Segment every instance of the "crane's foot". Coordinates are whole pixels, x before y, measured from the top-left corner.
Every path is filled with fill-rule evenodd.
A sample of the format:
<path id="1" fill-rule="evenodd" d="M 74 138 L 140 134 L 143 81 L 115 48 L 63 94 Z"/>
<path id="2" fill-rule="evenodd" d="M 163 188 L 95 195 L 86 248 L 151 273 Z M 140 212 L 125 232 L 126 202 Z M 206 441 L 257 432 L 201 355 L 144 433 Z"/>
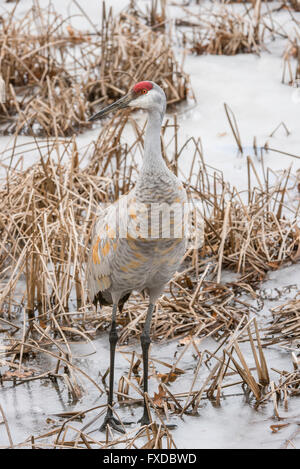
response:
<path id="1" fill-rule="evenodd" d="M 137 420 L 139 421 L 137 422 L 141 424 L 141 426 L 148 425 L 150 424 L 150 420 L 147 412 L 144 412 L 144 413 L 141 419 Z"/>
<path id="2" fill-rule="evenodd" d="M 121 433 L 125 433 L 125 432 L 120 421 L 111 415 L 107 414 L 105 417 L 104 421 L 100 428 L 100 431 L 105 431 L 108 425 L 113 429 Z"/>

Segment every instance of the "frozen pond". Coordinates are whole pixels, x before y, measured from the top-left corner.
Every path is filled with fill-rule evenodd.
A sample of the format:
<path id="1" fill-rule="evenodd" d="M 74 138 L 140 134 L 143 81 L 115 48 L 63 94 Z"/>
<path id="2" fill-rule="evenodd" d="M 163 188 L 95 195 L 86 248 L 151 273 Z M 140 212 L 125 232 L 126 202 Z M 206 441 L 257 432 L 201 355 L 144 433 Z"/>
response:
<path id="1" fill-rule="evenodd" d="M 256 408 L 254 399 L 249 401 L 243 392 L 241 384 L 224 388 L 219 408 L 204 392 L 197 416 L 169 414 L 169 424 L 175 424 L 176 428 L 170 431 L 178 448 L 265 448 L 300 447 L 300 422 L 299 397 L 288 398 L 287 410 L 281 401 L 277 402 L 280 419 L 275 417 L 272 399 Z M 95 385 L 77 372 L 76 376 L 83 389 L 83 395 L 75 405 L 70 398 L 65 384 L 61 379 L 56 383 L 49 380 L 38 380 L 14 386 L 11 381 L 5 381 L 1 389 L 0 402 L 6 416 L 14 445 L 21 443 L 32 435 L 36 436 L 48 432 L 63 421 L 58 414 L 83 411 L 106 404 L 106 393 L 101 394 Z M 151 356 L 155 369 L 150 367 L 149 394 L 151 396 L 158 392 L 159 379 L 156 373 L 165 373 L 169 371 L 164 365 L 157 363 L 155 359 L 174 365 L 184 371 L 174 382 L 167 384 L 172 393 L 187 393 L 191 387 L 197 363 L 197 356 L 193 347 L 189 345 L 180 359 L 180 355 L 186 345 L 179 340 L 174 340 L 166 344 L 152 343 Z M 102 377 L 106 372 L 109 361 L 108 333 L 103 332 L 91 343 L 76 343 L 72 345 L 73 363 L 90 376 L 99 386 L 103 387 Z M 294 296 L 295 292 L 299 287 L 294 283 L 297 265 L 270 274 L 264 285 L 266 295 L 276 298 L 278 291 L 287 286 L 289 292 L 274 300 L 267 300 L 263 309 L 258 315 L 260 325 L 266 324 L 270 316 L 268 309 L 277 305 Z M 293 371 L 291 351 L 276 344 L 264 349 L 271 381 L 278 382 L 278 374 L 275 370 Z M 118 347 L 116 356 L 115 391 L 122 375 L 128 376 L 132 351 L 141 354 L 140 344 L 136 342 L 131 345 Z M 138 427 L 138 421 L 142 414 L 142 405 L 116 404 L 115 408 L 123 421 L 135 422 L 128 429 L 133 430 Z M 55 360 L 45 354 L 38 354 L 36 359 L 24 360 L 25 365 L 42 373 L 55 367 Z M 192 390 L 199 390 L 215 363 L 204 354 L 208 366 L 202 366 Z M 213 339 L 209 337 L 195 340 L 199 351 L 215 351 L 219 344 Z M 240 346 L 249 367 L 255 366 L 249 342 L 241 342 Z M 94 439 L 104 440 L 104 434 L 98 431 L 103 415 L 88 428 Z M 83 427 L 99 413 L 98 409 L 90 412 L 81 422 L 75 421 L 71 424 L 77 428 Z M 0 425 L 0 447 L 8 447 L 8 440 L 4 425 Z M 141 397 L 135 390 L 130 388 L 129 397 L 137 399 Z M 271 425 L 282 425 L 277 432 L 272 432 Z M 229 280 L 232 274 L 224 272 L 224 279 Z M 183 406 L 187 397 L 181 397 L 180 402 Z M 236 373 L 232 382 L 240 380 Z"/>
<path id="2" fill-rule="evenodd" d="M 300 424 L 299 397 L 289 399 L 289 409 L 279 407 L 280 416 L 283 420 L 278 423 L 289 423 L 277 433 L 272 433 L 270 426 L 277 424 L 278 420 L 273 418 L 273 404 L 269 403 L 257 410 L 247 403 L 240 387 L 236 387 L 223 393 L 229 396 L 222 399 L 220 408 L 204 398 L 198 416 L 171 417 L 170 422 L 176 424 L 177 428 L 171 433 L 178 448 L 278 448 L 283 447 Z M 46 382 L 36 381 L 17 386 L 6 383 L 2 389 L 0 401 L 8 420 L 14 444 L 18 444 L 30 436 L 45 433 L 51 429 L 55 422 L 60 423 L 57 414 L 73 411 L 82 411 L 106 402 L 105 394 L 100 398 L 97 389 L 85 382 L 85 392 L 83 397 L 75 406 L 70 402 L 65 386 L 60 384 L 56 385 L 48 380 Z M 98 352 L 91 357 L 77 360 L 88 374 L 96 380 L 99 370 L 105 372 L 108 361 L 107 346 L 107 336 L 103 335 L 95 343 Z M 192 370 L 195 364 L 194 358 L 188 352 L 180 365 L 186 372 L 170 388 L 173 393 L 188 390 L 187 382 L 192 380 Z M 291 370 L 291 362 L 289 353 L 271 349 L 267 354 L 267 362 L 281 369 Z M 168 345 L 152 345 L 151 356 L 169 362 L 177 348 L 176 342 Z M 142 414 L 142 407 L 124 407 L 117 407 L 117 411 L 124 421 L 138 421 Z M 116 365 L 116 382 L 124 371 L 128 370 L 128 362 L 117 352 Z M 8 441 L 4 426 L 2 424 L 0 436 L 1 447 L 8 446 Z M 97 412 L 93 412 L 80 423 L 74 423 L 78 428 L 88 422 Z M 157 380 L 150 379 L 150 395 L 157 390 Z M 37 361 L 41 368 L 50 366 L 44 357 Z M 93 431 L 93 437 L 103 439 L 103 434 Z M 77 346 L 78 353 L 86 351 L 86 346 Z M 91 427 L 96 430 L 100 425 L 101 418 Z M 298 439 L 292 442 L 300 449 L 300 439 L 298 434 Z M 210 344 L 203 342 L 202 347 Z M 139 348 L 137 343 L 135 350 Z"/>

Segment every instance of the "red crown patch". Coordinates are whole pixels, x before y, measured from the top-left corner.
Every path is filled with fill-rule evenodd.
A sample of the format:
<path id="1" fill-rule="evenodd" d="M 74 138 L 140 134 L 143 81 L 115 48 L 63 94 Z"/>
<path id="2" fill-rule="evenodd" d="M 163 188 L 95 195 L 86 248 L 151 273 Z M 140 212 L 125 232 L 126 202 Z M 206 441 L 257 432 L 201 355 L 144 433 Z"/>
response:
<path id="1" fill-rule="evenodd" d="M 152 89 L 153 87 L 152 83 L 148 81 L 142 81 L 133 86 L 133 91 L 137 93 L 138 92 L 142 91 L 144 89 L 148 90 L 148 91 Z"/>

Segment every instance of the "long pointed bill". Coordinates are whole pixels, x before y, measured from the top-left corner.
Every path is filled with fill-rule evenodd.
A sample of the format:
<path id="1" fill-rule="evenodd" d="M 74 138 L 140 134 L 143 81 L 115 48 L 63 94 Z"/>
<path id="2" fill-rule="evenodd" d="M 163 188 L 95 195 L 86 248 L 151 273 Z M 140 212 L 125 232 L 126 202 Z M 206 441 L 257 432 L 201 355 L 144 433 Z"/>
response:
<path id="1" fill-rule="evenodd" d="M 112 111 L 128 107 L 129 103 L 134 99 L 132 92 L 129 92 L 128 94 L 118 100 L 95 114 L 89 118 L 89 121 L 94 121 L 100 118 L 105 116 Z"/>

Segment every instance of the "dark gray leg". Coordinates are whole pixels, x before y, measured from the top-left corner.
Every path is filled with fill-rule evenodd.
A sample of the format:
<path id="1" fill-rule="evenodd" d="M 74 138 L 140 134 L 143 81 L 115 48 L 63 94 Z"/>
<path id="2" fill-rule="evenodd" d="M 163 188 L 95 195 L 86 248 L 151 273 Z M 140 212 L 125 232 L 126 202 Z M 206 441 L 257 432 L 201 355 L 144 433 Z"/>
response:
<path id="1" fill-rule="evenodd" d="M 100 428 L 101 431 L 105 430 L 107 425 L 109 425 L 116 430 L 124 434 L 124 432 L 119 421 L 113 415 L 112 409 L 113 401 L 114 372 L 115 355 L 115 351 L 118 338 L 116 327 L 116 319 L 117 305 L 113 305 L 112 318 L 111 328 L 109 333 L 110 351 L 110 371 L 109 384 L 108 405 L 108 409 L 103 423 Z"/>
<path id="2" fill-rule="evenodd" d="M 154 304 L 150 304 L 148 308 L 144 329 L 141 335 L 141 342 L 143 357 L 143 362 L 144 378 L 143 383 L 144 393 L 148 393 L 148 353 L 151 340 L 150 339 L 150 331 L 152 315 L 154 310 L 155 306 Z M 144 401 L 144 412 L 142 417 L 139 422 L 143 425 L 149 425 L 150 421 L 147 408 L 145 398 Z"/>

